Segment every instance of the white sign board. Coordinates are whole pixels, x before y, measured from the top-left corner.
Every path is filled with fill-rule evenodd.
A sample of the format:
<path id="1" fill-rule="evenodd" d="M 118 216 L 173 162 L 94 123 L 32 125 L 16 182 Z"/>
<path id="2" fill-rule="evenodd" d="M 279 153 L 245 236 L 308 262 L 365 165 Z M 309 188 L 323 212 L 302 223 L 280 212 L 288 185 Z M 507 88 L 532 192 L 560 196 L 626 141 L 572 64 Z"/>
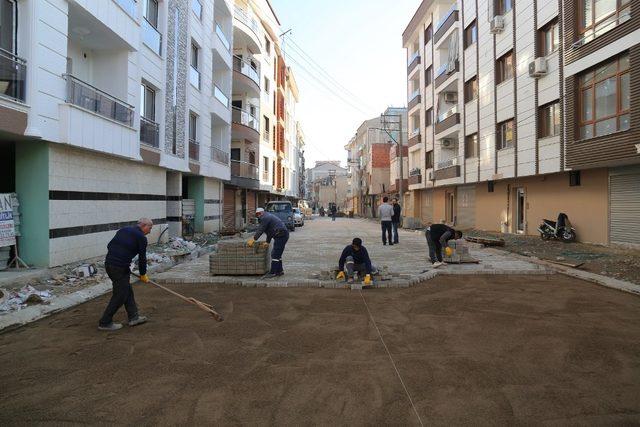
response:
<path id="1" fill-rule="evenodd" d="M 14 221 L 13 218 L 12 199 L 11 194 L 7 193 L 0 193 L 0 247 L 11 246 L 16 245 Z"/>

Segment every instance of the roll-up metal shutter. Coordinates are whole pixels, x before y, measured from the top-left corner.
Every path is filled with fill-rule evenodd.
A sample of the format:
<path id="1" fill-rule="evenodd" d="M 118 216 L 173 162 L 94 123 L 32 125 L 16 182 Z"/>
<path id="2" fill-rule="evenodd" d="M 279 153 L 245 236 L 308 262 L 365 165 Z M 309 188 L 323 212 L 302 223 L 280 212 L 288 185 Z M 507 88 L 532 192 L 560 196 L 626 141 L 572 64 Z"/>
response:
<path id="1" fill-rule="evenodd" d="M 475 186 L 457 187 L 457 227 L 463 229 L 475 227 Z"/>
<path id="2" fill-rule="evenodd" d="M 246 218 L 248 223 L 252 223 L 254 218 L 255 218 L 255 214 L 257 198 L 257 193 L 253 191 L 249 190 L 247 193 L 247 218 Z"/>
<path id="3" fill-rule="evenodd" d="M 610 176 L 609 196 L 610 200 L 609 204 L 610 212 L 610 242 L 617 244 L 627 244 L 640 245 L 640 167 L 623 168 L 611 169 Z"/>
<path id="4" fill-rule="evenodd" d="M 236 230 L 235 220 L 236 216 L 235 207 L 235 189 L 224 187 L 223 214 L 223 219 L 224 229 L 229 230 Z"/>
<path id="5" fill-rule="evenodd" d="M 425 226 L 433 222 L 433 190 L 422 190 L 420 196 L 420 209 L 421 221 Z"/>

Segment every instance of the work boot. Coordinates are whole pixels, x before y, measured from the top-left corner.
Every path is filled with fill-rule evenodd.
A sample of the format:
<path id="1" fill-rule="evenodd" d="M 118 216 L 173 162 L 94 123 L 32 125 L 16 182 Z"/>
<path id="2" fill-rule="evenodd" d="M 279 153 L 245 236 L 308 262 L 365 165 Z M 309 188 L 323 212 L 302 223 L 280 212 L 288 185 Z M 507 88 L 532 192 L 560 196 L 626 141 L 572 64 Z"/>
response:
<path id="1" fill-rule="evenodd" d="M 437 268 L 441 266 L 442 265 L 444 265 L 442 264 L 444 263 L 437 261 L 432 264 L 433 268 Z"/>
<path id="2" fill-rule="evenodd" d="M 100 325 L 98 326 L 98 330 L 103 331 L 115 331 L 120 329 L 124 326 L 122 324 L 118 323 L 113 323 L 113 322 L 108 325 Z"/>
<path id="3" fill-rule="evenodd" d="M 142 324 L 147 322 L 148 318 L 145 316 L 141 316 L 139 315 L 134 318 L 130 320 L 129 319 L 128 325 L 131 327 Z"/>

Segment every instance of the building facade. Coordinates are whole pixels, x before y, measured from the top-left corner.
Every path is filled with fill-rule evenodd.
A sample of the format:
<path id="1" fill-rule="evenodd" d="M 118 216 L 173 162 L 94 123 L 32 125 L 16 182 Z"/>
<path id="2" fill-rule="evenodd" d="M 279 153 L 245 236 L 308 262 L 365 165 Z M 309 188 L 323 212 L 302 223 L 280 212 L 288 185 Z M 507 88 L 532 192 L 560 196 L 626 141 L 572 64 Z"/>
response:
<path id="1" fill-rule="evenodd" d="M 310 203 L 312 209 L 318 209 L 321 207 L 328 208 L 327 202 L 337 203 L 333 188 L 335 187 L 335 177 L 347 176 L 348 170 L 342 167 L 339 161 L 330 161 L 316 161 L 315 166 L 306 170 L 305 175 L 305 182 L 307 199 Z M 320 193 L 322 187 L 327 187 L 322 190 L 322 197 Z"/>
<path id="2" fill-rule="evenodd" d="M 453 1 L 423 0 L 402 36 L 407 55 L 409 134 L 409 196 L 404 213 L 423 224 L 445 221 L 461 228 L 474 228 L 535 235 L 542 218 L 555 218 L 560 211 L 566 213 L 576 228 L 580 240 L 595 243 L 639 244 L 640 216 L 640 106 L 635 95 L 640 89 L 640 74 L 634 66 L 640 56 L 640 4 L 630 1 L 609 2 L 605 6 L 592 0 L 513 2 L 508 0 Z"/>

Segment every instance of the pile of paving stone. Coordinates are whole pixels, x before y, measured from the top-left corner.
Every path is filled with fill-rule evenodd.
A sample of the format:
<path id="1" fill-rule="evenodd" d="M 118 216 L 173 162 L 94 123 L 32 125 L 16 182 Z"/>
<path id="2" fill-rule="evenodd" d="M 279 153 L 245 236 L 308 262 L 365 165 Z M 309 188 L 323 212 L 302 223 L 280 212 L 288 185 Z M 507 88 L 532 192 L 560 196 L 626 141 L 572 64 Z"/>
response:
<path id="1" fill-rule="evenodd" d="M 209 268 L 211 276 L 233 276 L 237 275 L 241 276 L 258 275 L 266 274 L 270 268 L 270 256 L 268 247 L 264 248 L 257 243 L 252 247 L 248 247 L 245 241 L 222 241 L 217 244 L 217 252 L 210 254 L 209 258 L 210 262 Z"/>

